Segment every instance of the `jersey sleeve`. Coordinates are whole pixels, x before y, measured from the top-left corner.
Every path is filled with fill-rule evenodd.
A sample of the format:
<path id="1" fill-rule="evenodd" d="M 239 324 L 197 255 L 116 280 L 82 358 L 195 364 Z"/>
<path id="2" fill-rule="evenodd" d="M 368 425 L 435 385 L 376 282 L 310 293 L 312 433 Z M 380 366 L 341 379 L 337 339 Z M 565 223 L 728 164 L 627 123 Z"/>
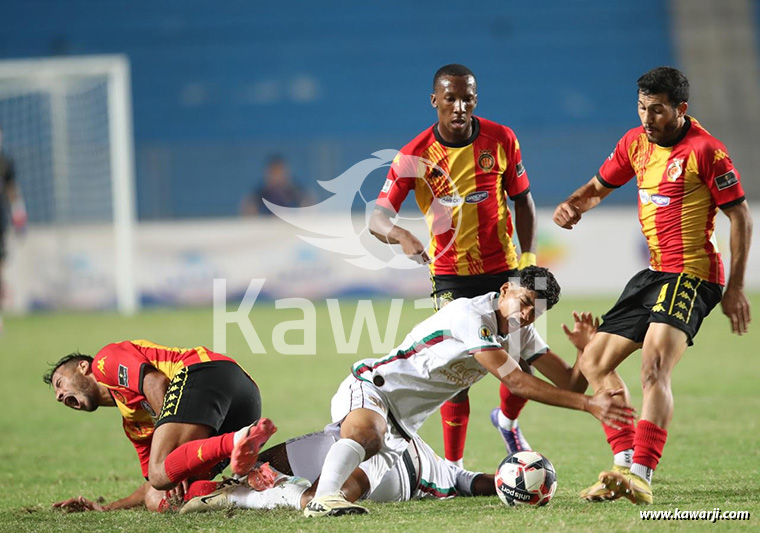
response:
<path id="1" fill-rule="evenodd" d="M 114 387 L 118 386 L 128 389 L 134 393 L 142 395 L 142 381 L 146 366 L 150 366 L 149 362 L 139 353 L 129 341 L 108 345 L 98 352 L 92 363 L 93 372 L 97 381 L 105 385 Z"/>
<path id="2" fill-rule="evenodd" d="M 723 144 L 715 138 L 708 149 L 701 151 L 699 161 L 699 172 L 708 187 L 713 198 L 717 205 L 723 209 L 731 207 L 744 201 L 745 195 L 741 182 L 740 174 L 733 164 Z"/>
<path id="3" fill-rule="evenodd" d="M 387 176 L 377 200 L 376 206 L 390 211 L 395 214 L 399 211 L 403 202 L 414 187 L 418 172 L 417 157 L 406 155 L 399 151 L 392 163 L 388 172 Z"/>
<path id="4" fill-rule="evenodd" d="M 545 353 L 549 350 L 549 346 L 540 335 L 535 328 L 533 324 L 527 326 L 520 329 L 521 347 L 520 355 L 526 362 L 530 363 Z"/>
<path id="5" fill-rule="evenodd" d="M 507 141 L 504 146 L 506 154 L 507 166 L 502 176 L 504 187 L 510 199 L 515 200 L 520 198 L 528 194 L 530 190 L 530 185 L 527 173 L 524 166 L 521 153 L 520 144 L 516 136 L 511 130 L 507 129 L 508 131 Z"/>
<path id="6" fill-rule="evenodd" d="M 599 170 L 596 177 L 605 187 L 612 188 L 618 188 L 626 183 L 635 176 L 635 171 L 630 161 L 629 152 L 631 132 L 619 140 L 615 148 L 602 165 Z"/>
<path id="7" fill-rule="evenodd" d="M 496 338 L 497 327 L 496 320 L 493 313 L 485 314 L 480 313 L 468 306 L 463 314 L 463 316 L 456 321 L 456 329 L 452 331 L 452 335 L 463 343 L 470 354 L 474 354 L 478 352 L 503 348 Z"/>

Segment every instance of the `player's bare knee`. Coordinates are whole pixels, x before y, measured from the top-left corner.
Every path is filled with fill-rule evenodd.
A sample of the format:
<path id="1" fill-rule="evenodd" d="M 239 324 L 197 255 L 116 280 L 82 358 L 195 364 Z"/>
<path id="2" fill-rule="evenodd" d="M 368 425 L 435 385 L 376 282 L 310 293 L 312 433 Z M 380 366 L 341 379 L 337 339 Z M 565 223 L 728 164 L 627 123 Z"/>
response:
<path id="1" fill-rule="evenodd" d="M 148 511 L 156 512 L 160 512 L 161 501 L 163 500 L 165 496 L 163 492 L 154 489 L 150 489 L 146 491 L 144 499 L 144 505 Z"/>
<path id="2" fill-rule="evenodd" d="M 163 462 L 159 464 L 154 464 L 152 461 L 149 465 L 149 481 L 152 487 L 157 490 L 169 490 L 177 485 L 172 482 L 166 474 Z"/>

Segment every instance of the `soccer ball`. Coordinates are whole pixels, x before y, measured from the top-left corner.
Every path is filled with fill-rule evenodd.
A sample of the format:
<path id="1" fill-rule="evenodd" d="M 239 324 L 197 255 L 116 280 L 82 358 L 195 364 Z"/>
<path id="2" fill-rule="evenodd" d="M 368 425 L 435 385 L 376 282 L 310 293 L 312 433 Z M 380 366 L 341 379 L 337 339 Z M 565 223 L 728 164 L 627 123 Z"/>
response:
<path id="1" fill-rule="evenodd" d="M 541 454 L 533 451 L 522 451 L 513 454 L 504 459 L 499 466 L 495 475 L 495 483 L 496 491 L 501 501 L 507 505 L 525 504 L 540 506 L 546 505 L 554 495 L 557 485 L 557 479 L 555 470 L 551 462 Z"/>

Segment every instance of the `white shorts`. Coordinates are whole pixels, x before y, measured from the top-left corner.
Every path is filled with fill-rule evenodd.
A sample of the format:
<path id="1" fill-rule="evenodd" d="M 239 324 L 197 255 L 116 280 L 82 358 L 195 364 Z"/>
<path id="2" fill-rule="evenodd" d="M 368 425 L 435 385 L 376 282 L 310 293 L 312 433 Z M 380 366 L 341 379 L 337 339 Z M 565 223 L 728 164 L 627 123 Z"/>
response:
<path id="1" fill-rule="evenodd" d="M 400 459 L 409 442 L 400 433 L 389 420 L 388 411 L 386 401 L 378 390 L 372 384 L 358 380 L 353 375 L 349 375 L 340 385 L 331 402 L 331 415 L 332 423 L 325 427 L 325 433 L 335 438 L 340 438 L 340 424 L 351 411 L 358 409 L 369 409 L 381 415 L 386 421 L 386 431 L 380 451 L 374 456 L 363 462 L 360 466 L 367 476 L 370 484 L 370 493 L 376 489 L 385 475 Z"/>

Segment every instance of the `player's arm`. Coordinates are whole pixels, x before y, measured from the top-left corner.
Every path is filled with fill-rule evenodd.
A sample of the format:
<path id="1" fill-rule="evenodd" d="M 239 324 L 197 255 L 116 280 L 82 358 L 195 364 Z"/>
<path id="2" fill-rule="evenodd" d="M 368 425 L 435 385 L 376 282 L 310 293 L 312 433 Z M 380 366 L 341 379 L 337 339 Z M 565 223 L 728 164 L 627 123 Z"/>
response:
<path id="1" fill-rule="evenodd" d="M 509 356 L 504 349 L 491 349 L 477 352 L 473 355 L 481 365 L 495 376 L 516 395 L 550 405 L 588 412 L 605 424 L 618 429 L 621 424 L 627 424 L 633 421 L 633 408 L 625 403 L 622 389 L 617 390 L 601 391 L 592 396 L 561 389 L 521 371 L 517 362 Z"/>
<path id="2" fill-rule="evenodd" d="M 160 414 L 163 405 L 164 397 L 168 388 L 169 382 L 168 378 L 162 373 L 153 367 L 147 367 L 144 372 L 141 387 L 141 391 L 156 414 Z"/>
<path id="3" fill-rule="evenodd" d="M 554 212 L 553 219 L 556 224 L 566 229 L 570 229 L 580 221 L 582 214 L 597 206 L 615 188 L 604 185 L 598 176 L 594 176 L 589 182 L 579 188 L 573 193 L 563 202 L 558 205 Z"/>
<path id="4" fill-rule="evenodd" d="M 514 204 L 515 218 L 515 227 L 520 246 L 521 254 L 519 268 L 523 268 L 536 264 L 535 258 L 537 234 L 536 214 L 535 203 L 529 190 L 528 192 L 513 199 Z"/>
<path id="5" fill-rule="evenodd" d="M 393 223 L 390 218 L 389 212 L 385 208 L 377 207 L 373 212 L 369 222 L 369 230 L 376 238 L 383 242 L 390 244 L 400 244 L 405 255 L 411 259 L 419 263 L 424 264 L 428 263 L 430 259 L 422 242 L 409 231 Z"/>
<path id="6" fill-rule="evenodd" d="M 115 501 L 109 504 L 103 504 L 93 501 L 87 499 L 82 496 L 72 498 L 52 504 L 54 508 L 59 508 L 71 512 L 99 511 L 99 512 L 123 509 L 128 509 L 144 505 L 146 493 L 151 489 L 149 482 L 145 482 L 136 489 L 133 493 L 126 497 Z"/>
<path id="7" fill-rule="evenodd" d="M 730 241 L 731 259 L 730 276 L 722 300 L 722 311 L 731 319 L 732 332 L 739 334 L 746 333 L 751 319 L 750 314 L 750 304 L 744 293 L 744 281 L 752 231 L 752 220 L 747 201 L 742 201 L 738 204 L 722 210 L 730 220 Z"/>

